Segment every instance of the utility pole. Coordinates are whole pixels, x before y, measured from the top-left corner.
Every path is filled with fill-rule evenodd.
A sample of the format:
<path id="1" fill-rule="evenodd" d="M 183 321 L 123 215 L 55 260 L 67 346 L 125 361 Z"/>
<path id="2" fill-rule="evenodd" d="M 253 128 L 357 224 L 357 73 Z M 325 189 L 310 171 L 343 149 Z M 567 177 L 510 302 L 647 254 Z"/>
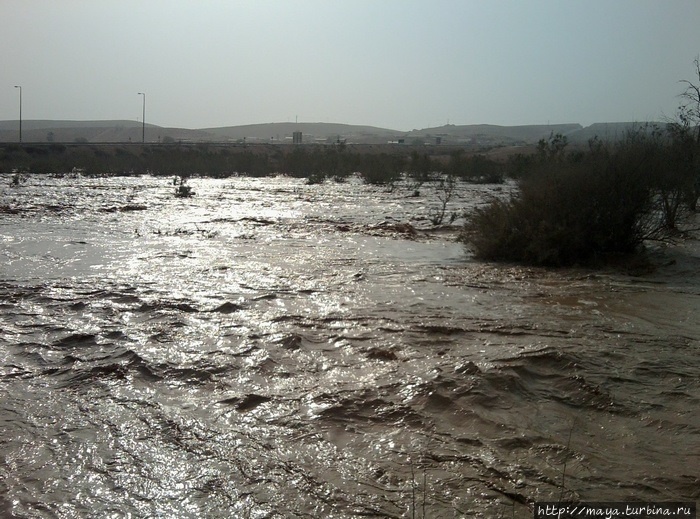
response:
<path id="1" fill-rule="evenodd" d="M 19 142 L 21 145 L 22 141 L 22 87 L 18 85 L 14 87 L 19 89 Z"/>
<path id="2" fill-rule="evenodd" d="M 142 95 L 143 97 L 142 124 L 142 143 L 145 143 L 145 114 L 146 98 L 146 94 L 139 91 L 138 95 Z"/>

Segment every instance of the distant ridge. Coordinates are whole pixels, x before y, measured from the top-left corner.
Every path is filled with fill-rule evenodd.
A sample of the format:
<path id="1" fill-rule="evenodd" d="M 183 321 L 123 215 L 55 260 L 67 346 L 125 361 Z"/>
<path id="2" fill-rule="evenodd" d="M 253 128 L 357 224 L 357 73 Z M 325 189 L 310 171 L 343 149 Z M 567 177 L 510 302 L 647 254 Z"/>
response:
<path id="1" fill-rule="evenodd" d="M 46 143 L 55 142 L 67 143 L 78 142 L 101 143 L 117 143 L 142 142 L 143 125 L 140 121 L 121 120 L 87 121 L 55 120 L 22 120 L 23 143 Z M 145 123 L 145 142 L 162 142 L 166 139 L 201 142 L 217 140 L 216 137 L 204 131 L 178 128 L 166 128 L 147 123 Z M 18 120 L 12 121 L 0 121 L 0 142 L 18 142 Z"/>
<path id="2" fill-rule="evenodd" d="M 503 126 L 485 124 L 471 125 L 447 125 L 419 130 L 414 130 L 408 134 L 407 138 L 412 139 L 424 136 L 435 137 L 441 137 L 443 142 L 447 140 L 461 142 L 465 144 L 472 143 L 494 144 L 496 142 L 502 144 L 532 144 L 552 134 L 570 135 L 583 129 L 582 125 L 575 123 L 568 124 L 538 125 Z"/>
<path id="3" fill-rule="evenodd" d="M 666 128 L 669 122 L 613 122 L 611 123 L 595 123 L 576 132 L 569 138 L 573 142 L 586 142 L 596 137 L 601 140 L 606 141 L 614 141 L 622 139 L 631 132 L 655 128 Z"/>
<path id="4" fill-rule="evenodd" d="M 564 134 L 571 142 L 584 143 L 596 136 L 603 140 L 613 140 L 623 137 L 628 132 L 653 123 L 633 122 L 595 123 L 585 128 L 577 123 L 538 125 L 501 126 L 488 124 L 460 125 L 447 124 L 443 126 L 405 131 L 369 126 L 334 123 L 286 122 L 268 123 L 198 129 L 170 128 L 149 124 L 145 125 L 145 142 L 207 142 L 286 143 L 291 141 L 293 132 L 298 131 L 302 132 L 304 143 L 332 143 L 338 141 L 361 144 L 383 144 L 389 142 L 411 144 L 439 144 L 481 147 L 500 145 L 530 145 L 553 134 Z M 117 143 L 142 142 L 142 122 L 127 120 L 83 121 L 58 120 L 23 120 L 23 143 L 62 142 Z M 18 120 L 0 121 L 0 142 L 18 142 Z"/>
<path id="5" fill-rule="evenodd" d="M 300 123 L 284 122 L 275 123 L 255 124 L 214 128 L 207 128 L 202 130 L 218 136 L 233 139 L 253 138 L 263 140 L 281 140 L 286 137 L 291 136 L 293 132 L 300 131 L 304 134 L 324 139 L 340 136 L 344 137 L 351 136 L 379 136 L 389 138 L 406 133 L 395 130 L 368 126 L 333 123 L 312 123 L 304 122 Z"/>
<path id="6" fill-rule="evenodd" d="M 93 120 L 89 121 L 71 120 L 25 120 L 22 121 L 23 131 L 69 128 L 88 128 L 97 127 L 101 128 L 112 127 L 136 127 L 141 128 L 143 124 L 139 121 L 123 120 Z M 18 130 L 18 120 L 12 120 L 10 121 L 0 121 L 0 130 Z M 145 126 L 153 126 L 148 124 Z"/>

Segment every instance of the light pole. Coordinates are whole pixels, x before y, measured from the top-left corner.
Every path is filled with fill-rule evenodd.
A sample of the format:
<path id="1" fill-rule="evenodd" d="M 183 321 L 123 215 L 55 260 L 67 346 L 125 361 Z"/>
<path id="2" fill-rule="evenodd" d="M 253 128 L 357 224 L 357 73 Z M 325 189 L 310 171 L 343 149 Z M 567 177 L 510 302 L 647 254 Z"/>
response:
<path id="1" fill-rule="evenodd" d="M 22 87 L 17 85 L 14 87 L 19 89 L 19 142 L 21 145 L 22 141 Z"/>
<path id="2" fill-rule="evenodd" d="M 143 103 L 142 124 L 142 143 L 145 143 L 145 112 L 146 98 L 146 94 L 139 91 L 138 95 L 142 95 L 143 97 Z"/>

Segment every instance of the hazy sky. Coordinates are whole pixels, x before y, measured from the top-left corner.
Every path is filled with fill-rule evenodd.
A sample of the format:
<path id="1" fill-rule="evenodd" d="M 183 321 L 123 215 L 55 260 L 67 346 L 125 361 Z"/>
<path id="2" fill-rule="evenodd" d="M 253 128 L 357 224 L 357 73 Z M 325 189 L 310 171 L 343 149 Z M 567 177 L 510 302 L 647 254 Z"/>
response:
<path id="1" fill-rule="evenodd" d="M 19 91 L 13 85 L 23 85 L 23 119 L 141 119 L 142 99 L 136 92 L 146 92 L 146 123 L 191 128 L 289 121 L 365 124 L 402 130 L 442 125 L 490 123 L 504 125 L 657 120 L 675 115 L 682 79 L 693 79 L 693 60 L 700 52 L 700 0 L 94 0 L 0 0 L 0 120 L 18 119 Z"/>

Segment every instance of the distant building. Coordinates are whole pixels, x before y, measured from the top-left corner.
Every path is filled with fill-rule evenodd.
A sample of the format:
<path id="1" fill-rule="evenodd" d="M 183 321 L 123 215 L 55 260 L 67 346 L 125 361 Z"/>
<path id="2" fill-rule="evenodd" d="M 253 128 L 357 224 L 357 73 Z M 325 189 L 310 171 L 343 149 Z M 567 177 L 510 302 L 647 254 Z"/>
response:
<path id="1" fill-rule="evenodd" d="M 292 139 L 294 144 L 301 144 L 302 142 L 302 132 L 300 131 L 294 131 L 293 134 L 293 139 Z"/>

